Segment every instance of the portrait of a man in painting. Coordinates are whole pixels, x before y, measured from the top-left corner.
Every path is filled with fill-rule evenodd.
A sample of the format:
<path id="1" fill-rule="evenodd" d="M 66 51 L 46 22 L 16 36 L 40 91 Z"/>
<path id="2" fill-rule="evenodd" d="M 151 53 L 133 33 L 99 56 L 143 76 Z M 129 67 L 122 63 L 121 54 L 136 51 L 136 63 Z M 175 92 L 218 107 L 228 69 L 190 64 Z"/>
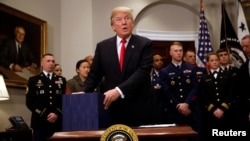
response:
<path id="1" fill-rule="evenodd" d="M 46 35 L 47 25 L 46 21 L 40 19 L 28 14 L 8 6 L 0 3 L 0 16 L 1 20 L 0 25 L 0 72 L 4 77 L 6 85 L 9 86 L 25 87 L 27 83 L 29 77 L 39 73 L 40 69 L 40 59 L 42 55 L 46 52 Z"/>

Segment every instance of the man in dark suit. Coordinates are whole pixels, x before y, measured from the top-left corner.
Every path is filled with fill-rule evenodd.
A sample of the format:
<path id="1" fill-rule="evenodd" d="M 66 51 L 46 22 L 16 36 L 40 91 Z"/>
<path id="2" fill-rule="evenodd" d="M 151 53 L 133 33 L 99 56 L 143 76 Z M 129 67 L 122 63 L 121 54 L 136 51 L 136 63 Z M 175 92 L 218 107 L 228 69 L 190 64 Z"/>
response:
<path id="1" fill-rule="evenodd" d="M 239 79 L 240 87 L 239 91 L 242 102 L 241 100 L 241 111 L 243 111 L 243 119 L 241 120 L 247 120 L 248 123 L 245 124 L 244 128 L 247 128 L 248 132 L 248 135 L 250 135 L 250 94 L 249 90 L 250 82 L 250 60 L 249 62 L 250 56 L 250 35 L 245 35 L 241 40 L 241 44 L 243 51 L 247 57 L 247 61 L 241 65 L 239 72 Z"/>
<path id="2" fill-rule="evenodd" d="M 27 68 L 30 70 L 36 70 L 37 66 L 35 58 L 30 49 L 28 45 L 24 43 L 25 34 L 25 30 L 24 27 L 20 26 L 17 26 L 14 31 L 15 39 L 10 39 L 6 41 L 5 42 L 1 48 L 0 53 L 0 65 L 8 69 L 10 69 L 16 72 L 21 72 L 23 68 Z"/>
<path id="3" fill-rule="evenodd" d="M 54 56 L 51 54 L 46 54 L 42 56 L 41 64 L 43 71 L 39 74 L 29 78 L 28 83 L 26 94 L 26 105 L 32 114 L 31 119 L 31 128 L 33 129 L 34 141 L 47 141 L 47 137 L 48 138 L 53 135 L 54 132 L 62 130 L 62 94 L 65 94 L 66 86 L 66 79 L 53 73 L 55 62 Z"/>
<path id="4" fill-rule="evenodd" d="M 157 113 L 156 98 L 151 91 L 150 72 L 153 63 L 152 52 L 152 42 L 147 38 L 132 34 L 134 23 L 131 9 L 126 7 L 116 7 L 111 14 L 111 26 L 117 35 L 98 43 L 95 52 L 93 63 L 88 76 L 82 89 L 85 92 L 93 92 L 104 76 L 103 83 L 105 97 L 103 102 L 104 108 L 110 110 L 111 114 L 111 120 L 112 124 L 120 123 L 130 126 L 136 126 L 144 124 L 154 124 L 158 119 L 159 114 Z M 124 58 L 124 62 L 119 64 L 120 51 L 124 43 L 120 43 L 125 39 L 126 50 Z M 120 64 L 123 65 L 121 69 Z"/>

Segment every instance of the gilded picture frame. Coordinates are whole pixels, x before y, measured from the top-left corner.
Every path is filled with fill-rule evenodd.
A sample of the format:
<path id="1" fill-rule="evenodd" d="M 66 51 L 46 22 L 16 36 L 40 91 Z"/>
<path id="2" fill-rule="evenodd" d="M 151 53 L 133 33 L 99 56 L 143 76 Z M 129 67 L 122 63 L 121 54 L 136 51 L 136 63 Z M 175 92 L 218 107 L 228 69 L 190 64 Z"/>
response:
<path id="1" fill-rule="evenodd" d="M 1 18 L 0 27 L 0 47 L 3 47 L 4 41 L 8 39 L 9 38 L 14 38 L 14 30 L 16 26 L 23 26 L 25 30 L 25 37 L 24 42 L 29 45 L 29 47 L 31 51 L 36 58 L 36 63 L 38 68 L 37 73 L 40 71 L 40 60 L 43 54 L 46 53 L 47 47 L 47 22 L 43 20 L 18 10 L 4 4 L 0 3 L 0 20 Z M 9 68 L 4 67 L 0 65 L 0 72 L 4 77 L 5 82 L 7 86 L 20 87 L 25 87 L 27 86 L 28 78 L 30 77 L 23 77 L 28 75 L 18 75 L 23 72 L 15 72 Z M 36 75 L 33 72 L 32 75 Z"/>

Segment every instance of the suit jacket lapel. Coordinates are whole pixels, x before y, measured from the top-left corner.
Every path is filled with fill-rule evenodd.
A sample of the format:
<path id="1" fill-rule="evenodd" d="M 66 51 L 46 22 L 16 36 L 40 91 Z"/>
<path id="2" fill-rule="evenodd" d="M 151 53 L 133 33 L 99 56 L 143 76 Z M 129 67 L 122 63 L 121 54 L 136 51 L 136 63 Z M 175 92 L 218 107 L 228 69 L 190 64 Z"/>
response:
<path id="1" fill-rule="evenodd" d="M 114 62 L 118 69 L 120 70 L 119 58 L 118 53 L 117 40 L 117 36 L 114 36 L 114 38 L 112 38 L 110 46 L 111 46 L 110 49 L 109 53 L 110 55 L 113 59 L 111 59 L 115 61 Z"/>
<path id="2" fill-rule="evenodd" d="M 132 35 L 127 45 L 126 50 L 124 62 L 124 64 L 123 68 L 127 68 L 126 67 L 128 64 L 130 57 L 133 53 L 134 51 L 135 43 L 134 36 Z"/>
<path id="3" fill-rule="evenodd" d="M 11 42 L 15 55 L 17 55 L 17 50 L 16 41 L 14 40 Z"/>

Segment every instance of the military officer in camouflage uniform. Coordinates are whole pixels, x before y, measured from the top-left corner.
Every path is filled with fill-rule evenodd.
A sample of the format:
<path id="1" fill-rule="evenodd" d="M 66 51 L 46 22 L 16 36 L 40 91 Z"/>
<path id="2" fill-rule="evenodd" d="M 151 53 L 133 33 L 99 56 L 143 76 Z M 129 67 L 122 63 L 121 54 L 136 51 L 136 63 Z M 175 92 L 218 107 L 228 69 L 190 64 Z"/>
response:
<path id="1" fill-rule="evenodd" d="M 32 113 L 31 120 L 31 129 L 33 127 L 34 141 L 45 141 L 48 137 L 52 136 L 53 133 L 62 129 L 62 95 L 65 94 L 66 84 L 66 80 L 64 77 L 56 75 L 53 73 L 55 61 L 53 54 L 44 54 L 41 60 L 41 64 L 43 71 L 39 74 L 35 76 L 29 78 L 28 85 L 26 93 L 26 105 Z"/>

